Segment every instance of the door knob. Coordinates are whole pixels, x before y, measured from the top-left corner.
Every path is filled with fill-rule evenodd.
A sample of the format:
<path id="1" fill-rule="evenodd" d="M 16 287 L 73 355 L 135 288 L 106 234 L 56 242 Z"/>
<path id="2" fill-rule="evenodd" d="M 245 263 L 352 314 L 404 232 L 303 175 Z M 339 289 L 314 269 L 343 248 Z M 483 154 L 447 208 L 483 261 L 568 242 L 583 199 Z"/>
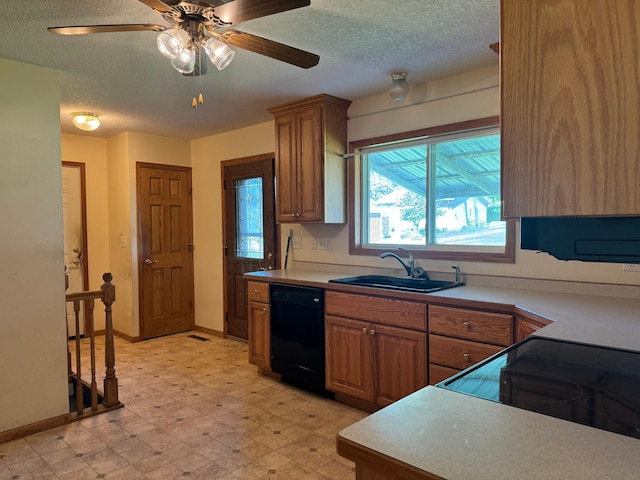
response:
<path id="1" fill-rule="evenodd" d="M 151 265 L 155 262 L 149 258 L 148 258 L 144 260 L 144 263 L 147 265 Z"/>

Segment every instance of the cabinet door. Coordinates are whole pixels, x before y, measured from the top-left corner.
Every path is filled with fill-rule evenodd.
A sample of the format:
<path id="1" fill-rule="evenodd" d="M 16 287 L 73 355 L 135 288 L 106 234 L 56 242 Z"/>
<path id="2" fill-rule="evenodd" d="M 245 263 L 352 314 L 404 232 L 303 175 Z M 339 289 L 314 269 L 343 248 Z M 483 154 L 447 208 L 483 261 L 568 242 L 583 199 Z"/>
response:
<path id="1" fill-rule="evenodd" d="M 636 0 L 594 1 L 573 0 L 502 0 L 500 13 L 502 184 L 503 216 L 508 217 L 594 215 L 640 215 L 640 170 L 637 157 L 640 150 L 639 120 L 640 102 L 640 70 L 638 66 L 640 3 Z"/>
<path id="2" fill-rule="evenodd" d="M 269 304 L 252 301 L 248 301 L 249 308 L 248 315 L 248 334 L 249 356 L 249 362 L 259 367 L 266 369 L 270 369 L 270 315 Z"/>
<path id="3" fill-rule="evenodd" d="M 298 186 L 297 195 L 297 211 L 300 215 L 298 221 L 321 221 L 324 216 L 323 208 L 324 202 L 324 187 L 323 170 L 324 166 L 322 128 L 322 106 L 315 106 L 302 110 L 296 114 L 296 122 L 298 142 L 297 153 L 297 181 Z"/>
<path id="4" fill-rule="evenodd" d="M 295 123 L 293 114 L 285 114 L 275 118 L 276 140 L 276 155 L 275 164 L 276 190 L 276 220 L 279 222 L 289 222 L 297 220 L 296 214 L 297 214 L 296 198 L 298 187 L 296 178 L 297 174 L 295 161 L 296 161 Z"/>
<path id="5" fill-rule="evenodd" d="M 337 393 L 341 393 L 371 402 L 375 400 L 373 389 L 373 373 L 371 340 L 369 330 L 369 323 L 327 315 L 325 319 L 326 371 L 326 388 Z"/>
<path id="6" fill-rule="evenodd" d="M 377 372 L 377 394 L 376 403 L 382 406 L 386 406 L 403 397 L 427 385 L 427 340 L 426 333 L 373 324 L 370 329 L 370 335 L 374 342 L 374 355 Z"/>

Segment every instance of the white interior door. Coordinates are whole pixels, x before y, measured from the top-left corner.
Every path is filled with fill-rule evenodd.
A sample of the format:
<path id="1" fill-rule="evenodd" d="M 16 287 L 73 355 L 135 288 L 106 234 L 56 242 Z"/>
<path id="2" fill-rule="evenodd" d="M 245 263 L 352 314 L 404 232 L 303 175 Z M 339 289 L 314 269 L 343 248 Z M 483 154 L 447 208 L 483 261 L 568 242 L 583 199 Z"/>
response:
<path id="1" fill-rule="evenodd" d="M 64 247 L 64 260 L 69 281 L 68 294 L 84 290 L 84 280 L 83 244 L 81 178 L 81 168 L 73 166 L 62 166 L 62 172 Z M 76 336 L 75 318 L 72 304 L 67 304 L 67 321 L 69 338 Z M 80 328 L 79 335 L 84 335 L 84 312 L 81 308 L 80 315 Z"/>

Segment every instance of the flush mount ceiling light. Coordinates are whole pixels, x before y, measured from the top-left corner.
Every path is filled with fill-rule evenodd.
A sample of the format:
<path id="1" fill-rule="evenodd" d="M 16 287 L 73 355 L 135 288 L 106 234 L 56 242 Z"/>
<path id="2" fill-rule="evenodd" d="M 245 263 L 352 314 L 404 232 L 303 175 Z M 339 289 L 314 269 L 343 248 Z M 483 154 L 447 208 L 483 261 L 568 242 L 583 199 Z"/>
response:
<path id="1" fill-rule="evenodd" d="M 85 131 L 91 131 L 95 130 L 99 127 L 101 123 L 99 119 L 97 114 L 93 113 L 85 112 L 74 112 L 72 120 L 73 124 L 79 129 Z"/>
<path id="2" fill-rule="evenodd" d="M 396 101 L 401 101 L 405 99 L 409 92 L 410 87 L 406 80 L 408 74 L 405 72 L 396 72 L 391 74 L 392 79 L 392 83 L 388 91 L 390 97 Z"/>

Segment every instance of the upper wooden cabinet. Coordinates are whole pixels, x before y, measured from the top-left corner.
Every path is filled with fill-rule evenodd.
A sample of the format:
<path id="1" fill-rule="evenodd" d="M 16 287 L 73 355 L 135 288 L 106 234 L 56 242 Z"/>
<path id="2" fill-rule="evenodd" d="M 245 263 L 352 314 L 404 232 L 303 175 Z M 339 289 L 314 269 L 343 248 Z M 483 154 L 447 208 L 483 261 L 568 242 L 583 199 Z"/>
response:
<path id="1" fill-rule="evenodd" d="M 593 1 L 575 0 L 501 0 L 501 114 L 503 211 L 504 217 L 595 215 L 640 215 L 640 134 L 640 70 L 638 66 L 640 47 L 640 2 L 632 0 Z"/>
<path id="2" fill-rule="evenodd" d="M 350 101 L 323 94 L 268 109 L 275 116 L 276 152 L 275 172 L 276 182 L 276 220 L 281 223 L 287 222 L 304 223 L 346 223 L 346 162 L 343 156 L 346 152 L 347 144 L 347 111 Z"/>

